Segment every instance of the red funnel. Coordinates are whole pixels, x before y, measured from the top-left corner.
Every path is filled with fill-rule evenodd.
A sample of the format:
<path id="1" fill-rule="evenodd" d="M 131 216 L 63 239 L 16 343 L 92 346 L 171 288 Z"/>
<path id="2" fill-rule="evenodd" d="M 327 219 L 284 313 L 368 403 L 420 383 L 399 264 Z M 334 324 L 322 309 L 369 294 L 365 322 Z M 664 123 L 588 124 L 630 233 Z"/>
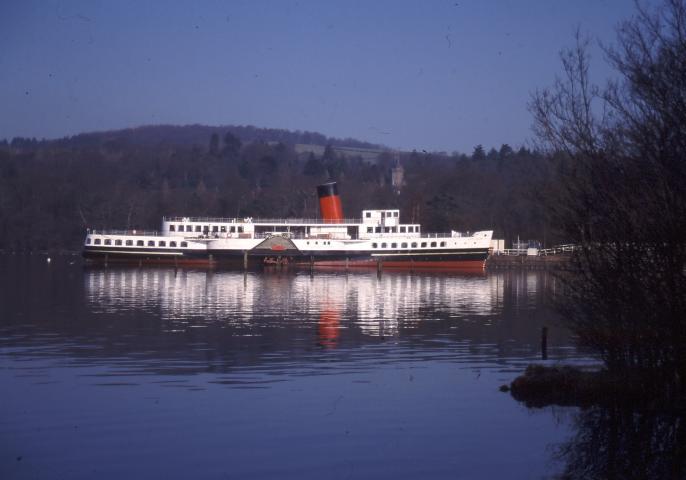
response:
<path id="1" fill-rule="evenodd" d="M 319 200 L 321 218 L 327 223 L 342 223 L 344 217 L 336 182 L 330 182 L 318 186 L 317 189 Z"/>

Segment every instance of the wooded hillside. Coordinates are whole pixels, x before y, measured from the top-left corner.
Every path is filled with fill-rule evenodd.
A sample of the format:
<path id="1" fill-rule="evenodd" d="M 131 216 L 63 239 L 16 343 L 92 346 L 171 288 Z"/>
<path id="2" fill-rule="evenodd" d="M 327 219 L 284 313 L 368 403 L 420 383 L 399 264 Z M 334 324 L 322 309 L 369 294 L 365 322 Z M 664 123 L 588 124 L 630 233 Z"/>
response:
<path id="1" fill-rule="evenodd" d="M 86 228 L 159 228 L 162 215 L 264 217 L 318 217 L 315 185 L 328 179 L 338 180 L 346 217 L 359 217 L 362 208 L 400 208 L 404 221 L 421 222 L 425 231 L 494 229 L 500 239 L 535 238 L 550 244 L 560 240 L 546 218 L 543 200 L 558 178 L 554 160 L 523 148 L 515 151 L 507 145 L 486 152 L 480 145 L 470 154 L 382 153 L 376 163 L 343 155 L 328 147 L 322 155 L 296 153 L 292 145 L 299 143 L 362 148 L 381 148 L 364 142 L 328 138 L 317 133 L 243 127 L 153 126 L 118 131 L 83 134 L 58 140 L 15 139 L 0 142 L 0 249 L 11 250 L 64 249 L 79 250 Z M 404 169 L 404 183 L 399 189 L 391 186 L 391 170 L 398 162 Z"/>

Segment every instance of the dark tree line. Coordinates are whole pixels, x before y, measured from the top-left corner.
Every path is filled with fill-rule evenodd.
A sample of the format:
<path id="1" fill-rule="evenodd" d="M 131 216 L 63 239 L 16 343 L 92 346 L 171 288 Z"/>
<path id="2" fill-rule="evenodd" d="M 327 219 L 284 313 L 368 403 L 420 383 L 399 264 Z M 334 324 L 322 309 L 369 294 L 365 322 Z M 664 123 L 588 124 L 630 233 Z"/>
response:
<path id="1" fill-rule="evenodd" d="M 605 52 L 620 79 L 603 88 L 592 86 L 588 79 L 588 58 L 585 39 L 578 37 L 576 47 L 563 53 L 563 74 L 552 87 L 536 94 L 531 105 L 537 132 L 559 159 L 563 189 L 556 190 L 558 200 L 550 202 L 552 222 L 560 227 L 567 238 L 584 247 L 575 258 L 576 271 L 565 277 L 566 293 L 562 306 L 581 342 L 592 347 L 600 353 L 608 369 L 615 372 L 645 371 L 645 379 L 670 390 L 683 388 L 686 370 L 686 5 L 683 0 L 668 0 L 659 8 L 648 10 L 639 7 L 634 17 L 619 26 L 617 44 Z"/>
<path id="2" fill-rule="evenodd" d="M 392 153 L 382 153 L 376 162 L 338 155 L 331 145 L 371 147 L 363 142 L 330 139 L 318 134 L 256 129 L 252 127 L 224 128 L 192 126 L 186 127 L 151 127 L 111 132 L 93 133 L 52 141 L 17 138 L 0 143 L 0 248 L 7 250 L 79 249 L 86 228 L 158 229 L 162 215 L 245 217 L 318 217 L 315 185 L 330 179 L 339 181 L 346 216 L 356 218 L 364 208 L 401 208 L 404 221 L 422 223 L 425 231 L 493 229 L 500 238 L 538 238 L 551 244 L 560 240 L 544 209 L 546 191 L 555 188 L 557 175 L 554 159 L 523 148 L 516 151 L 507 145 L 487 152 L 479 145 L 471 155 L 453 154 L 404 153 L 398 158 L 404 169 L 404 184 L 399 190 L 391 185 L 391 171 L 397 160 Z M 296 155 L 292 144 L 302 141 L 326 141 L 328 146 L 322 155 Z"/>

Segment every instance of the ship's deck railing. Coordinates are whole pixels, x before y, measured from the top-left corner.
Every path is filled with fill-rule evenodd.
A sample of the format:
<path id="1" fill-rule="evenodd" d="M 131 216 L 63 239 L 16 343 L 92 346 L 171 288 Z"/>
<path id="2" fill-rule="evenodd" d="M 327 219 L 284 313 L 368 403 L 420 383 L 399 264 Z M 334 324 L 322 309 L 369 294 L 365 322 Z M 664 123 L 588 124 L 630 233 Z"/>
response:
<path id="1" fill-rule="evenodd" d="M 89 229 L 87 234 L 106 235 L 118 235 L 141 236 L 162 236 L 165 234 L 163 232 L 151 230 L 147 230 L 131 229 L 127 230 L 105 229 Z"/>
<path id="2" fill-rule="evenodd" d="M 171 222 L 180 222 L 223 223 L 228 223 L 233 224 L 237 223 L 244 224 L 248 223 L 257 224 L 280 224 L 284 225 L 295 224 L 311 224 L 334 225 L 342 225 L 351 224 L 356 225 L 364 223 L 361 218 L 347 218 L 336 222 L 319 218 L 251 218 L 253 217 L 237 218 L 209 217 L 168 217 L 164 216 L 162 221 Z"/>
<path id="3" fill-rule="evenodd" d="M 460 234 L 455 236 L 450 232 L 433 232 L 431 233 L 421 233 L 421 238 L 461 238 L 470 237 L 473 235 L 469 232 L 455 232 Z"/>
<path id="4" fill-rule="evenodd" d="M 288 232 L 265 232 L 263 233 L 255 233 L 253 238 L 260 239 L 264 239 L 274 237 L 282 237 L 290 239 L 324 240 L 341 240 L 358 239 L 354 236 L 351 236 L 344 234 L 339 235 L 335 234 L 328 235 L 324 234 L 319 236 L 315 235 L 306 235 L 302 233 Z"/>

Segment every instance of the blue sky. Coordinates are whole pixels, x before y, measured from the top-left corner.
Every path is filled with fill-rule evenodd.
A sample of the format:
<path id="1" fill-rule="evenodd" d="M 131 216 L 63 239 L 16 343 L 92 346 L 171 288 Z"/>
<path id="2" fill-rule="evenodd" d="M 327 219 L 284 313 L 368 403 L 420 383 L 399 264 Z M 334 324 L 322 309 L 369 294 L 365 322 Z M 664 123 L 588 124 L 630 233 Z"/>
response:
<path id="1" fill-rule="evenodd" d="M 550 84 L 559 70 L 558 51 L 571 43 L 577 26 L 601 42 L 612 43 L 617 22 L 632 15 L 634 8 L 631 0 L 393 1 L 168 1 L 5 1 L 0 4 L 0 138 L 19 136 L 53 138 L 84 132 L 157 124 L 247 125 L 317 131 L 330 136 L 351 137 L 397 148 L 471 152 L 473 146 L 523 145 L 532 136 L 526 104 L 533 90 Z M 602 83 L 611 74 L 598 47 L 593 47 L 593 79 Z"/>

